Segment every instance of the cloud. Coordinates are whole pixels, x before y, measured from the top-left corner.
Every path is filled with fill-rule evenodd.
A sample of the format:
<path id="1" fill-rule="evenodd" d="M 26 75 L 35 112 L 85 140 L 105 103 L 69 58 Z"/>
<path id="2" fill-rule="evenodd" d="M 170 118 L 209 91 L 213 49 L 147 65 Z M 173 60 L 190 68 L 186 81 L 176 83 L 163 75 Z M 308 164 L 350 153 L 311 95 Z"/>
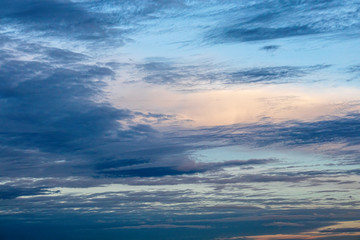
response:
<path id="1" fill-rule="evenodd" d="M 244 211 L 249 210 L 247 211 L 261 210 L 262 208 L 254 206 L 247 206 L 231 205 L 215 205 L 213 206 L 205 207 L 206 209 L 219 210 L 239 210 Z"/>
<path id="2" fill-rule="evenodd" d="M 92 12 L 87 9 L 85 4 L 77 3 L 69 1 L 47 1 L 29 0 L 25 2 L 23 1 L 12 1 L 4 0 L 0 6 L 1 10 L 0 13 L 3 19 L 9 23 L 24 27 L 26 31 L 38 31 L 43 32 L 48 35 L 52 35 L 72 37 L 83 39 L 99 39 L 104 38 L 111 33 L 122 32 L 111 28 L 114 24 L 109 15 L 106 15 L 102 13 Z"/>
<path id="3" fill-rule="evenodd" d="M 221 30 L 223 32 L 210 34 L 209 39 L 218 39 L 218 41 L 235 42 L 237 41 L 242 42 L 264 40 L 268 40 L 295 36 L 308 35 L 320 33 L 320 31 L 311 28 L 305 25 L 274 28 L 267 27 L 247 28 L 243 28 L 235 26 L 230 26 Z"/>
<path id="4" fill-rule="evenodd" d="M 253 165 L 261 165 L 271 163 L 277 161 L 274 159 L 252 159 L 248 160 L 233 160 L 220 162 L 206 163 L 198 163 L 194 161 L 182 161 L 174 166 L 170 166 L 160 167 L 158 166 L 154 167 L 150 164 L 146 164 L 149 162 L 138 162 L 133 160 L 128 164 L 137 166 L 131 166 L 130 168 L 126 166 L 124 167 L 122 162 L 110 164 L 109 165 L 107 161 L 105 168 L 104 165 L 99 169 L 99 173 L 111 177 L 127 177 L 131 176 L 148 177 L 159 177 L 168 175 L 172 175 L 191 174 L 204 172 L 211 171 L 219 171 L 224 168 L 229 167 L 233 167 Z"/>
<path id="5" fill-rule="evenodd" d="M 342 222 L 334 223 L 328 222 L 328 226 L 315 228 L 311 229 L 312 230 L 298 232 L 291 234 L 280 234 L 251 236 L 247 236 L 246 239 L 260 240 L 263 239 L 273 240 L 280 239 L 288 240 L 299 239 L 325 239 L 323 240 L 332 239 L 357 239 L 360 235 L 360 228 L 358 227 L 359 223 L 358 221 L 346 221 Z M 235 236 L 234 238 L 227 238 L 230 239 L 242 239 Z M 356 226 L 354 227 L 345 227 L 347 226 Z"/>
<path id="6" fill-rule="evenodd" d="M 353 80 L 357 81 L 359 79 L 360 75 L 360 65 L 353 65 L 349 67 L 345 71 L 353 76 L 347 81 L 355 81 Z"/>
<path id="7" fill-rule="evenodd" d="M 154 31 L 168 45 L 182 25 L 198 31 L 197 37 L 205 36 L 207 43 L 248 42 L 327 33 L 332 34 L 351 32 L 358 34 L 358 5 L 333 1 L 299 1 L 292 3 L 285 1 L 241 1 L 125 0 L 121 1 L 59 0 L 5 0 L 0 2 L 0 170 L 0 239 L 115 239 L 162 239 L 175 238 L 212 239 L 225 236 L 272 234 L 280 228 L 285 232 L 302 231 L 328 226 L 330 221 L 359 219 L 358 202 L 355 190 L 359 172 L 354 166 L 358 163 L 359 117 L 357 113 L 308 122 L 297 120 L 278 123 L 265 118 L 256 123 L 219 126 L 205 128 L 153 125 L 179 117 L 156 105 L 151 101 L 143 108 L 127 109 L 133 104 L 120 94 L 132 94 L 141 106 L 142 93 L 137 87 L 156 92 L 164 85 L 182 89 L 238 88 L 237 84 L 277 84 L 304 81 L 312 74 L 330 67 L 330 65 L 304 63 L 230 68 L 217 64 L 179 62 L 164 58 L 149 58 L 141 63 L 128 59 L 150 54 L 157 49 L 147 49 L 152 43 L 144 43 L 153 37 Z M 294 103 L 283 98 L 267 102 L 274 95 L 264 96 L 263 91 L 268 86 L 262 86 L 258 94 L 235 99 L 229 90 L 222 92 L 230 100 L 222 102 L 219 95 L 206 95 L 204 104 L 194 110 L 205 118 L 216 118 L 218 114 L 230 119 L 222 110 L 231 102 L 240 102 L 249 96 L 269 105 L 276 101 L 285 102 L 281 107 Z M 342 159 L 332 166 L 311 161 L 310 166 L 288 155 L 288 150 L 310 146 L 319 147 L 329 143 L 336 143 L 333 149 Z M 108 101 L 105 90 L 108 83 L 128 74 L 128 67 L 135 69 L 128 82 L 115 82 L 125 89 L 118 92 L 117 108 Z M 201 150 L 216 150 L 222 148 L 212 162 L 199 162 Z M 190 108 L 200 99 L 183 94 L 178 101 L 189 101 L 178 108 Z M 235 112 L 250 112 L 257 107 L 245 101 L 242 105 L 234 106 Z M 181 55 L 190 53 L 218 54 L 207 46 L 194 52 L 186 46 Z M 117 49 L 133 37 L 147 35 L 144 39 L 126 49 Z M 275 51 L 280 45 L 263 42 L 260 50 Z M 204 114 L 206 105 L 212 106 L 217 100 L 220 107 L 208 115 Z M 260 147 L 263 151 L 256 152 L 253 158 L 244 149 L 248 146 Z M 273 145 L 285 152 L 278 161 Z M 239 152 L 226 151 L 227 146 L 242 146 Z M 172 99 L 162 95 L 160 100 L 173 107 Z M 354 227 L 342 226 L 339 231 L 357 232 Z M 323 228 L 322 233 L 337 234 L 333 228 Z M 344 166 L 350 153 L 353 157 L 352 166 Z M 129 87 L 133 75 L 140 83 Z M 185 37 L 194 36 L 189 30 Z M 195 24 L 187 26 L 189 19 Z M 142 51 L 144 45 L 149 52 Z"/>
<path id="8" fill-rule="evenodd" d="M 277 45 L 267 45 L 262 47 L 261 46 L 260 50 L 269 51 L 275 51 L 279 49 L 281 47 Z"/>
<path id="9" fill-rule="evenodd" d="M 40 37 L 42 35 L 64 39 L 96 42 L 98 46 L 102 42 L 106 42 L 107 45 L 122 45 L 128 40 L 127 33 L 138 28 L 140 22 L 148 19 L 155 18 L 156 13 L 166 9 L 182 8 L 186 5 L 182 0 L 164 1 L 149 0 L 123 1 L 103 1 L 99 0 L 93 1 L 45 0 L 26 0 L 25 2 L 20 0 L 5 0 L 0 2 L 0 16 L 9 27 L 13 27 L 25 33 L 38 33 Z"/>
<path id="10" fill-rule="evenodd" d="M 203 86 L 206 84 L 213 83 L 218 81 L 222 81 L 226 77 L 226 73 L 219 71 L 213 71 L 211 66 L 203 65 L 205 66 L 197 65 L 183 65 L 170 61 L 163 60 L 161 61 L 152 61 L 142 64 L 136 64 L 136 67 L 139 72 L 145 76 L 142 79 L 143 81 L 151 84 L 164 85 L 176 86 L 181 87 L 185 87 L 189 88 L 199 86 Z"/>
<path id="11" fill-rule="evenodd" d="M 278 145 L 289 146 L 299 146 L 315 144 L 336 143 L 343 143 L 349 146 L 354 146 L 360 144 L 359 133 L 358 131 L 360 122 L 360 117 L 358 113 L 351 113 L 342 117 L 330 117 L 326 120 L 318 120 L 306 122 L 298 121 L 295 120 L 278 123 L 266 122 L 260 122 L 256 124 L 239 124 L 224 126 L 220 126 L 198 129 L 198 135 L 194 134 L 192 137 L 202 139 L 228 139 L 229 143 L 238 144 L 246 144 L 260 146 Z"/>
<path id="12" fill-rule="evenodd" d="M 49 48 L 45 50 L 47 54 L 46 55 L 47 59 L 51 61 L 60 62 L 64 64 L 66 64 L 78 62 L 83 61 L 89 58 L 89 57 L 83 54 L 70 51 L 65 49 L 53 48 Z"/>
<path id="13" fill-rule="evenodd" d="M 348 72 L 353 73 L 360 73 L 360 65 L 354 65 L 347 68 Z"/>
<path id="14" fill-rule="evenodd" d="M 293 79 L 299 78 L 317 71 L 330 67 L 330 65 L 316 65 L 314 66 L 302 67 L 288 66 L 272 67 L 254 68 L 236 72 L 230 74 L 231 78 L 227 83 L 236 84 L 245 83 L 243 84 L 250 83 L 286 83 L 290 82 L 295 81 L 298 81 Z"/>
<path id="15" fill-rule="evenodd" d="M 350 21 L 358 16 L 358 12 L 359 6 L 352 1 L 347 2 L 327 1 L 298 1 L 294 4 L 287 1 L 281 1 L 273 0 L 268 2 L 260 1 L 255 1 L 247 4 L 239 5 L 232 5 L 230 9 L 219 11 L 218 14 L 222 16 L 222 21 L 218 21 L 218 24 L 211 28 L 205 35 L 205 41 L 216 43 L 239 42 L 260 41 L 285 38 L 301 36 L 309 36 L 321 34 L 336 34 L 349 32 L 354 33 L 359 33 L 358 21 Z"/>
<path id="16" fill-rule="evenodd" d="M 9 199 L 14 199 L 21 196 L 44 195 L 42 194 L 50 193 L 50 192 L 43 188 L 17 188 L 8 186 L 4 185 L 6 186 L 0 186 L 0 200 Z"/>
<path id="17" fill-rule="evenodd" d="M 319 232 L 330 233 L 340 233 L 344 232 L 349 233 L 351 232 L 360 233 L 360 228 L 358 227 L 356 228 L 340 228 L 332 229 L 330 228 L 322 230 Z"/>
<path id="18" fill-rule="evenodd" d="M 210 65 L 183 65 L 175 63 L 169 60 L 170 61 L 150 62 L 136 65 L 137 69 L 140 70 L 140 74 L 144 74 L 143 81 L 151 84 L 164 85 L 168 85 L 174 87 L 190 89 L 196 88 L 208 88 L 212 86 L 216 87 L 220 84 L 226 85 L 227 84 L 278 84 L 303 81 L 303 77 L 325 69 L 331 67 L 331 65 L 322 64 L 310 66 L 285 66 L 263 67 L 257 67 L 245 69 L 240 69 L 236 71 L 223 70 Z"/>
<path id="19" fill-rule="evenodd" d="M 158 224 L 156 225 L 146 225 L 128 226 L 121 227 L 118 229 L 161 229 L 178 228 L 187 228 L 202 229 L 206 229 L 210 228 L 210 226 L 198 225 L 183 225 L 165 224 Z"/>
<path id="20" fill-rule="evenodd" d="M 300 227 L 304 226 L 303 224 L 288 222 L 274 222 L 272 223 L 266 224 L 266 226 L 272 226 L 287 227 Z"/>
<path id="21" fill-rule="evenodd" d="M 253 174 L 249 174 L 251 175 L 246 175 L 240 178 L 243 182 L 297 182 L 302 181 L 308 179 L 308 177 L 299 175 L 300 176 L 285 176 L 273 175 Z"/>
<path id="22" fill-rule="evenodd" d="M 357 127 L 360 123 L 360 119 L 359 114 L 355 113 L 344 117 L 340 117 L 329 120 L 322 120 L 314 122 L 306 122 L 302 123 L 300 122 L 292 124 L 290 122 L 290 126 L 280 127 L 275 131 L 275 141 L 278 141 L 293 145 L 311 144 L 333 142 L 344 142 L 350 145 L 357 145 L 360 143 L 357 130 Z"/>
<path id="23" fill-rule="evenodd" d="M 118 109 L 105 102 L 98 100 L 106 81 L 113 78 L 115 74 L 111 69 L 105 66 L 83 63 L 88 57 L 83 54 L 64 49 L 44 47 L 37 45 L 33 51 L 19 42 L 18 47 L 14 48 L 18 52 L 32 55 L 37 51 L 37 60 L 23 60 L 18 58 L 18 54 L 10 54 L 2 60 L 0 71 L 0 93 L 1 101 L 0 118 L 3 123 L 0 128 L 0 147 L 4 150 L 2 166 L 7 168 L 6 175 L 21 174 L 31 174 L 31 171 L 19 170 L 14 166 L 31 169 L 36 173 L 46 176 L 56 175 L 87 174 L 105 169 L 107 165 L 132 165 L 138 161 L 144 161 L 143 154 L 148 153 L 146 161 L 154 162 L 162 156 L 177 153 L 183 153 L 183 147 L 175 145 L 170 147 L 171 143 L 164 144 L 163 140 L 157 137 L 158 133 L 149 125 L 134 123 L 132 119 L 140 114 L 144 119 L 163 119 L 164 115 L 134 113 L 126 109 Z"/>
<path id="24" fill-rule="evenodd" d="M 141 168 L 134 168 L 121 170 L 103 170 L 99 171 L 99 173 L 105 176 L 112 177 L 126 177 L 130 176 L 149 177 L 159 177 L 169 175 L 178 175 L 188 173 L 195 173 L 198 171 L 182 171 L 175 169 L 171 167 L 145 167 Z"/>

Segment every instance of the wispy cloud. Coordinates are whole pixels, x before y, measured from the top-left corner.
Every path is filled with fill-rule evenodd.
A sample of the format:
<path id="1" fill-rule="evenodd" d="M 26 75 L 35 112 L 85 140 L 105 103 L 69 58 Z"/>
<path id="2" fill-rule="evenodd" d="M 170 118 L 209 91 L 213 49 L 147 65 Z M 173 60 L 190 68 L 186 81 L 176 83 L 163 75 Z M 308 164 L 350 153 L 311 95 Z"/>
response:
<path id="1" fill-rule="evenodd" d="M 255 1 L 246 5 L 237 6 L 234 4 L 232 10 L 223 12 L 223 20 L 218 22 L 218 25 L 209 30 L 205 38 L 207 41 L 216 43 L 257 41 L 268 40 L 301 36 L 314 36 L 320 34 L 358 33 L 358 22 L 348 20 L 356 18 L 358 14 L 358 5 L 354 2 L 319 1 L 315 2 L 311 1 L 299 1 L 295 3 L 274 0 L 266 2 L 260 1 Z"/>
<path id="2" fill-rule="evenodd" d="M 39 36 L 55 37 L 63 39 L 97 42 L 98 45 L 101 42 L 112 45 L 122 45 L 130 38 L 126 34 L 137 29 L 139 22 L 156 17 L 156 13 L 166 9 L 172 9 L 186 6 L 184 2 L 180 0 L 168 1 L 154 1 L 150 0 L 130 1 L 124 1 L 120 2 L 116 1 L 71 1 L 63 0 L 49 1 L 29 0 L 25 2 L 16 0 L 15 1 L 5 0 L 0 3 L 0 15 L 7 25 L 25 33 L 35 33 Z"/>
<path id="3" fill-rule="evenodd" d="M 297 82 L 296 78 L 302 77 L 306 75 L 310 74 L 316 71 L 324 69 L 330 67 L 330 65 L 317 65 L 315 66 L 302 67 L 288 66 L 272 67 L 268 67 L 249 69 L 244 70 L 235 72 L 230 74 L 231 78 L 228 82 L 233 84 L 248 83 L 274 83 L 272 84 L 281 83 L 286 83 L 294 81 Z"/>
<path id="4" fill-rule="evenodd" d="M 355 1 L 271 1 L 125 0 L 72 0 L 2 0 L 0 7 L 0 239 L 170 239 L 321 239 L 342 238 L 357 239 L 359 235 L 359 172 L 360 119 L 357 81 L 343 81 L 359 73 L 355 40 L 359 35 L 359 3 Z"/>
<path id="5" fill-rule="evenodd" d="M 204 138 L 208 138 L 211 136 L 215 139 L 223 138 L 228 139 L 236 144 L 242 144 L 247 143 L 262 146 L 276 144 L 296 146 L 336 142 L 343 143 L 350 145 L 359 145 L 359 140 L 357 130 L 357 126 L 359 123 L 359 115 L 356 113 L 341 117 L 334 117 L 328 120 L 320 120 L 308 122 L 293 121 L 289 121 L 278 124 L 268 122 L 256 124 L 221 126 L 200 130 L 198 137 L 204 136 Z"/>
<path id="6" fill-rule="evenodd" d="M 318 71 L 331 67 L 332 66 L 323 64 L 311 66 L 286 66 L 260 67 L 241 69 L 234 71 L 222 69 L 222 70 L 210 65 L 180 65 L 170 61 L 154 62 L 150 62 L 143 64 L 138 64 L 137 68 L 145 75 L 142 80 L 148 83 L 160 85 L 166 85 L 183 89 L 191 89 L 195 88 L 205 89 L 212 86 L 214 88 L 225 87 L 224 85 L 233 84 L 280 84 L 294 82 L 302 82 L 304 76 L 310 75 Z"/>

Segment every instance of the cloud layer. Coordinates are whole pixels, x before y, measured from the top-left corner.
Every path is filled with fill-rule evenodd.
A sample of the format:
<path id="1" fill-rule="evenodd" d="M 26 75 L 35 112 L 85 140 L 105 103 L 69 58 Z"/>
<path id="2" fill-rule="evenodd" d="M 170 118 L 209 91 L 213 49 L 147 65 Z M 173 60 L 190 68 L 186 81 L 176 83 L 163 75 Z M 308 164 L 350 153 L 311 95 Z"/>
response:
<path id="1" fill-rule="evenodd" d="M 359 151 L 360 140 L 358 36 L 360 5 L 355 1 L 257 1 L 137 0 L 112 1 L 64 0 L 2 0 L 0 7 L 0 239 L 299 239 L 359 239 L 360 182 Z"/>

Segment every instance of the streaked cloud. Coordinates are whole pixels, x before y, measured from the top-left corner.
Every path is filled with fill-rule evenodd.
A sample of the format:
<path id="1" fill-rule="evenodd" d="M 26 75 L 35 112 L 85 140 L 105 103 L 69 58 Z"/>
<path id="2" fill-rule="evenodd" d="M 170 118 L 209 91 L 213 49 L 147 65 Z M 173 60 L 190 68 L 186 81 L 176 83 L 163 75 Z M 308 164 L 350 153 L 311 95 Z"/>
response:
<path id="1" fill-rule="evenodd" d="M 256 1 L 238 6 L 234 4 L 231 9 L 220 13 L 223 17 L 222 21 L 219 21 L 217 26 L 213 27 L 207 34 L 205 40 L 216 43 L 260 41 L 303 36 L 316 36 L 320 34 L 346 34 L 350 35 L 358 33 L 359 30 L 357 21 L 351 21 L 351 19 L 355 19 L 358 14 L 358 6 L 354 1 L 340 3 L 335 1 L 300 1 L 296 2 L 280 1 L 275 0 L 267 2 L 260 1 Z"/>
<path id="2" fill-rule="evenodd" d="M 359 155 L 360 117 L 358 44 L 359 28 L 359 4 L 355 1 L 271 1 L 126 0 L 122 1 L 50 0 L 0 1 L 0 239 L 201 239 L 359 239 L 360 180 Z"/>

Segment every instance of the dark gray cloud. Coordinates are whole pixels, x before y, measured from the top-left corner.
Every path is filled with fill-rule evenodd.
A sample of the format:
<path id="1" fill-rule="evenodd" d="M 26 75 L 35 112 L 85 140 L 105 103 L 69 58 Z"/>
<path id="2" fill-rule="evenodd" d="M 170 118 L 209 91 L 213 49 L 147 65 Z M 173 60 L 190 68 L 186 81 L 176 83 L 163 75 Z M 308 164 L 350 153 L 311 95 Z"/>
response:
<path id="1" fill-rule="evenodd" d="M 8 186 L 4 185 L 6 186 L 0 186 L 0 200 L 3 199 L 12 199 L 16 198 L 20 196 L 42 195 L 50 192 L 45 189 L 41 188 L 17 188 Z"/>
<path id="2" fill-rule="evenodd" d="M 179 175 L 187 173 L 188 174 L 195 173 L 199 171 L 188 170 L 190 171 L 184 171 L 178 170 L 172 167 L 143 167 L 141 168 L 136 168 L 116 170 L 103 170 L 99 171 L 99 173 L 105 176 L 112 177 L 127 177 L 131 176 L 148 177 L 159 177 L 169 175 Z"/>
<path id="3" fill-rule="evenodd" d="M 127 177 L 131 176 L 148 177 L 156 177 L 170 175 L 190 174 L 211 171 L 219 171 L 224 168 L 229 167 L 233 167 L 257 165 L 261 165 L 275 162 L 275 159 L 251 159 L 249 160 L 233 160 L 221 162 L 205 163 L 198 163 L 190 160 L 182 162 L 177 165 L 168 167 L 158 167 L 160 166 L 153 167 L 150 165 L 148 165 L 144 162 L 139 162 L 137 165 L 130 168 L 121 166 L 124 162 L 119 163 L 115 163 L 110 164 L 107 162 L 105 168 L 103 163 L 101 168 L 100 173 L 106 176 L 115 177 Z M 131 165 L 135 165 L 137 161 L 131 160 Z"/>

